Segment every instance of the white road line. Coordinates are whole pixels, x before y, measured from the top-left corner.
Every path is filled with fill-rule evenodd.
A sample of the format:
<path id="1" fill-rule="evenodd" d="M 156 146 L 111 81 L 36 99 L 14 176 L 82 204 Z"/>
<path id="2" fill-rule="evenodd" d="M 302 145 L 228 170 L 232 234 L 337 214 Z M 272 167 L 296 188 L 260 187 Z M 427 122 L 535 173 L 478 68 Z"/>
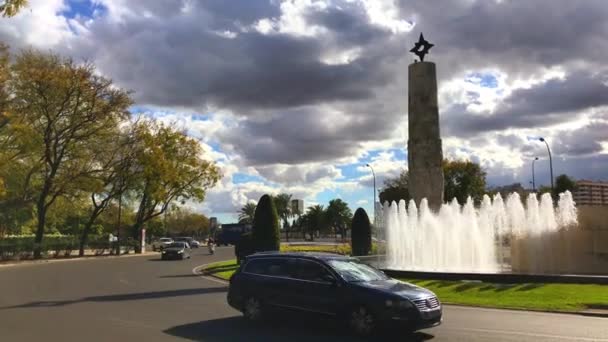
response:
<path id="1" fill-rule="evenodd" d="M 603 339 L 583 337 L 573 336 L 565 336 L 555 335 L 536 333 L 532 333 L 515 331 L 503 330 L 488 329 L 478 328 L 449 328 L 449 330 L 455 330 L 476 332 L 480 332 L 509 335 L 513 335 L 529 337 L 533 337 L 554 339 L 574 341 L 585 341 L 604 342 L 608 342 L 608 339 Z"/>
<path id="2" fill-rule="evenodd" d="M 199 270 L 204 268 L 212 264 L 213 264 L 217 263 L 215 262 L 212 263 L 208 263 L 203 265 L 197 266 L 192 269 L 192 273 L 197 276 L 204 279 L 215 282 L 220 284 L 225 285 L 229 284 L 229 282 L 213 277 L 209 277 L 204 275 L 199 272 Z"/>

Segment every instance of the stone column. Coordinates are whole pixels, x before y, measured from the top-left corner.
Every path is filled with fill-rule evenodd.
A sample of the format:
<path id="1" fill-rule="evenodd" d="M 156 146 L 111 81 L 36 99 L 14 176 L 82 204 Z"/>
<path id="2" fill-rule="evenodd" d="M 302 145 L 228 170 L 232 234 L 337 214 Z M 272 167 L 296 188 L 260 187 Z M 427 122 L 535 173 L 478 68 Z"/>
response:
<path id="1" fill-rule="evenodd" d="M 435 64 L 431 62 L 417 62 L 409 65 L 408 117 L 409 129 L 408 152 L 409 176 L 409 193 L 418 206 L 423 198 L 427 198 L 430 208 L 437 211 L 443 202 L 444 190 L 444 179 L 442 165 L 443 158 L 440 134 L 437 98 L 437 85 Z"/>

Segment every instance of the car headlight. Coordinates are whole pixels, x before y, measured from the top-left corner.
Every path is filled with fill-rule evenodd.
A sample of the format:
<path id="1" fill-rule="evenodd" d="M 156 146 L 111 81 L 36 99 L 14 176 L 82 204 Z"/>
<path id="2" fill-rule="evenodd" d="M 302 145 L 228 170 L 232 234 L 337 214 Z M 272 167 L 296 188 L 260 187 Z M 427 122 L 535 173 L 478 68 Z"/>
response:
<path id="1" fill-rule="evenodd" d="M 385 304 L 387 307 L 402 308 L 410 308 L 412 307 L 412 303 L 406 300 L 387 300 L 386 299 Z"/>
<path id="2" fill-rule="evenodd" d="M 184 252 L 181 250 L 176 253 L 181 254 Z"/>
<path id="3" fill-rule="evenodd" d="M 163 249 L 161 253 L 163 254 L 166 254 L 166 251 L 164 250 Z"/>

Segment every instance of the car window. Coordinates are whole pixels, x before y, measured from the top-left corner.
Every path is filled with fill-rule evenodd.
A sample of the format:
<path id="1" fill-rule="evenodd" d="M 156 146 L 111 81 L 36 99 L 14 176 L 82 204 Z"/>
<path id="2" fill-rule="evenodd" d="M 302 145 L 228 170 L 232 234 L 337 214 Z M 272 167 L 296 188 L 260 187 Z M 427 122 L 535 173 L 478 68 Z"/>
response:
<path id="1" fill-rule="evenodd" d="M 181 242 L 174 242 L 172 243 L 166 247 L 170 248 L 183 248 L 185 247 L 185 243 Z"/>
<path id="2" fill-rule="evenodd" d="M 254 259 L 249 261 L 246 266 L 244 271 L 248 273 L 273 276 L 288 276 L 287 264 L 285 259 L 276 259 L 264 258 L 262 259 Z"/>
<path id="3" fill-rule="evenodd" d="M 334 270 L 348 282 L 358 282 L 382 280 L 389 279 L 386 275 L 380 271 L 373 268 L 367 265 L 354 260 L 329 260 L 328 263 Z"/>
<path id="4" fill-rule="evenodd" d="M 322 282 L 327 281 L 327 276 L 332 276 L 322 265 L 317 262 L 306 260 L 298 260 L 296 271 L 291 273 L 293 278 L 311 281 L 315 281 Z"/>

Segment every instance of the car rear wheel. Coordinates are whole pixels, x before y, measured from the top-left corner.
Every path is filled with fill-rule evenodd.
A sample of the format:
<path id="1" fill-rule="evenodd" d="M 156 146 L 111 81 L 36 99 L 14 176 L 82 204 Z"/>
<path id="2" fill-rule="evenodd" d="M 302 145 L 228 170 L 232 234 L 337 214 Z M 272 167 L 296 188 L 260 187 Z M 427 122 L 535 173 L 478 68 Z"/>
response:
<path id="1" fill-rule="evenodd" d="M 260 300 L 255 297 L 250 297 L 245 300 L 243 308 L 243 314 L 246 319 L 250 321 L 257 321 L 261 320 L 262 316 L 262 304 Z"/>
<path id="2" fill-rule="evenodd" d="M 373 330 L 375 326 L 375 320 L 373 315 L 370 310 L 363 306 L 360 306 L 351 311 L 349 315 L 349 326 L 356 334 L 365 336 L 370 334 Z"/>

